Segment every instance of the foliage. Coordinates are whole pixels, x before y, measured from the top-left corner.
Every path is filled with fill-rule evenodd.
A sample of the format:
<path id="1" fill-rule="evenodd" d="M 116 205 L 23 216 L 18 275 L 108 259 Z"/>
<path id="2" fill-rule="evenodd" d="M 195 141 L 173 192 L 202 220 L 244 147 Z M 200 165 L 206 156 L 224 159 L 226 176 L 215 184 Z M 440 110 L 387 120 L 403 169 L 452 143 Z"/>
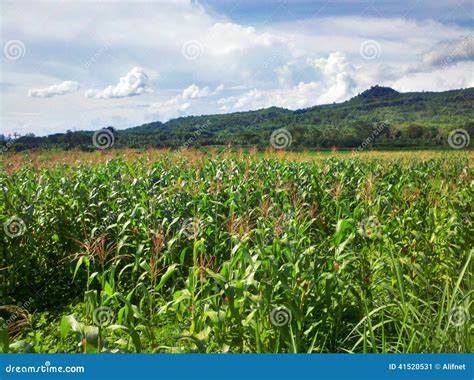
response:
<path id="1" fill-rule="evenodd" d="M 17 237 L 0 234 L 3 305 L 19 305 L 32 297 L 33 301 L 14 316 L 8 307 L 0 311 L 0 347 L 1 351 L 77 352 L 469 352 L 472 346 L 469 313 L 472 306 L 472 170 L 465 155 L 454 153 L 431 159 L 363 159 L 359 156 L 296 161 L 249 155 L 240 158 L 231 154 L 205 157 L 194 161 L 185 156 L 167 154 L 158 161 L 115 159 L 96 165 L 62 165 L 43 169 L 26 165 L 14 173 L 0 172 L 0 221 L 4 223 L 14 216 L 22 219 L 26 229 Z M 288 313 L 282 323 L 276 312 Z M 22 316 L 22 324 L 14 324 Z"/>
<path id="2" fill-rule="evenodd" d="M 365 142 L 371 147 L 380 148 L 427 147 L 447 147 L 447 136 L 451 130 L 459 128 L 465 129 L 470 135 L 474 136 L 473 112 L 474 88 L 435 93 L 429 92 L 399 93 L 389 88 L 375 86 L 350 100 L 339 104 L 322 105 L 294 111 L 275 107 L 254 111 L 215 115 L 183 117 L 171 120 L 165 123 L 155 122 L 115 132 L 115 148 L 128 148 L 199 147 L 212 145 L 255 146 L 261 149 L 269 147 L 271 132 L 281 128 L 287 129 L 292 135 L 291 149 L 314 148 L 357 148 Z M 76 132 L 69 131 L 44 137 L 25 136 L 14 140 L 12 149 L 18 151 L 41 148 L 53 148 L 94 150 L 92 139 L 93 132 L 80 131 Z"/>

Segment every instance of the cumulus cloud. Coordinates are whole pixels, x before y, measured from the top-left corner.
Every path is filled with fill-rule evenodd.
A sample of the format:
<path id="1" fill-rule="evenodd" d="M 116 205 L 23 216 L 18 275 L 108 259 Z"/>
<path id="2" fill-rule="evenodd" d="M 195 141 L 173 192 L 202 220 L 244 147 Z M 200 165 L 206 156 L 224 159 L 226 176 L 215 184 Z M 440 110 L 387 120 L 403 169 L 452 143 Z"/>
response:
<path id="1" fill-rule="evenodd" d="M 44 98 L 49 98 L 55 96 L 62 95 L 75 92 L 79 90 L 80 86 L 78 82 L 74 81 L 65 81 L 60 84 L 54 85 L 41 89 L 31 89 L 27 92 L 29 97 Z"/>
<path id="2" fill-rule="evenodd" d="M 275 70 L 278 77 L 278 87 L 261 89 L 254 88 L 240 94 L 221 98 L 217 103 L 221 112 L 244 111 L 275 106 L 292 109 L 304 108 L 320 104 L 325 104 L 344 101 L 375 84 L 385 85 L 403 92 L 426 90 L 431 91 L 447 90 L 451 88 L 473 87 L 474 83 L 472 76 L 464 75 L 473 70 L 469 50 L 460 53 L 461 48 L 455 46 L 450 49 L 464 59 L 452 60 L 455 64 L 444 66 L 442 62 L 449 62 L 436 57 L 432 62 L 442 63 L 428 71 L 415 70 L 409 64 L 397 66 L 382 63 L 376 64 L 357 66 L 352 63 L 345 53 L 338 51 L 330 53 L 327 57 L 313 58 L 307 58 L 303 64 L 302 60 L 295 60 L 290 64 L 286 64 Z M 294 69 L 309 73 L 310 80 L 301 81 L 296 84 L 292 84 L 292 80 L 295 76 Z M 303 69 L 305 63 L 307 68 Z"/>
<path id="3" fill-rule="evenodd" d="M 215 90 L 211 92 L 210 87 L 206 86 L 202 88 L 194 84 L 191 85 L 183 90 L 182 95 L 181 95 L 183 99 L 193 99 L 200 98 L 217 95 L 218 94 L 224 90 L 224 85 L 222 84 L 218 86 L 217 86 Z"/>
<path id="4" fill-rule="evenodd" d="M 169 100 L 157 102 L 149 106 L 148 111 L 149 117 L 157 117 L 159 120 L 164 121 L 177 117 L 186 115 L 190 112 L 192 105 L 199 101 L 200 99 L 210 97 L 216 96 L 224 90 L 224 84 L 217 86 L 212 92 L 209 86 L 202 87 L 202 88 L 195 84 L 192 84 L 186 88 L 179 94 Z"/>
<path id="5" fill-rule="evenodd" d="M 151 115 L 156 117 L 163 121 L 173 118 L 185 115 L 190 106 L 190 103 L 182 100 L 184 99 L 180 95 L 164 102 L 157 102 L 151 105 L 148 110 Z"/>
<path id="6" fill-rule="evenodd" d="M 192 99 L 197 98 L 204 97 L 208 96 L 210 92 L 209 87 L 205 87 L 201 89 L 197 86 L 197 85 L 193 84 L 192 85 L 185 89 L 182 94 L 183 99 Z"/>
<path id="7" fill-rule="evenodd" d="M 265 107 L 276 106 L 293 109 L 302 108 L 320 104 L 342 101 L 354 95 L 358 88 L 357 79 L 357 69 L 350 63 L 345 55 L 341 52 L 331 52 L 327 58 L 307 59 L 306 63 L 312 71 L 313 80 L 305 82 L 301 80 L 298 84 L 285 88 L 281 88 L 262 90 L 255 88 L 241 95 L 222 98 L 218 101 L 221 111 L 241 111 Z M 289 76 L 289 67 L 285 66 L 283 70 L 277 71 L 285 77 Z"/>
<path id="8" fill-rule="evenodd" d="M 439 91 L 472 85 L 472 40 L 464 47 L 462 36 L 472 35 L 474 29 L 466 23 L 440 22 L 444 17 L 426 17 L 441 1 L 422 7 L 424 17 L 405 17 L 405 10 L 395 14 L 388 9 L 383 18 L 355 7 L 340 7 L 341 12 L 328 17 L 309 9 L 307 17 L 291 16 L 292 3 L 278 8 L 289 17 L 271 17 L 265 22 L 255 22 L 252 12 L 231 21 L 232 14 L 215 10 L 210 3 L 191 0 L 140 3 L 140 7 L 133 7 L 121 2 L 115 2 L 106 7 L 94 9 L 94 17 L 101 23 L 94 23 L 93 34 L 86 24 L 75 22 L 90 19 L 90 7 L 84 2 L 65 2 L 61 4 L 61 17 L 50 18 L 51 5 L 28 1 L 5 4 L 5 16 L 0 28 L 4 36 L 22 36 L 34 46 L 22 61 L 22 74 L 12 62 L 6 62 L 2 74 L 14 83 L 5 99 L 5 112 L 0 117 L 0 124 L 7 130 L 14 130 L 19 122 L 16 115 L 28 107 L 39 115 L 34 121 L 38 128 L 59 128 L 75 114 L 78 128 L 89 128 L 89 114 L 104 118 L 107 110 L 84 98 L 71 103 L 67 97 L 58 97 L 54 117 L 42 110 L 40 102 L 25 105 L 24 89 L 33 87 L 30 83 L 59 83 L 58 76 L 73 78 L 81 74 L 81 85 L 87 89 L 86 96 L 90 98 L 123 98 L 114 111 L 129 120 L 129 125 L 139 124 L 154 114 L 161 120 L 188 114 L 208 114 L 261 108 L 275 105 L 293 109 L 344 100 L 375 84 L 390 86 L 400 91 Z M 375 59 L 367 60 L 360 54 L 360 47 L 366 40 L 375 40 L 380 46 L 380 52 Z M 190 40 L 199 41 L 203 53 L 194 61 L 183 56 L 183 45 Z M 149 112 L 137 112 L 136 97 L 148 92 L 155 84 L 160 89 L 151 96 Z M 88 62 L 104 49 L 104 41 L 114 49 L 94 61 L 94 70 L 81 70 L 77 62 Z M 111 67 L 125 75 L 117 84 L 114 79 L 99 88 L 92 84 L 109 76 Z M 44 51 L 51 51 L 51 56 L 62 60 L 48 59 L 42 66 L 41 78 L 37 76 L 37 61 L 43 59 Z M 445 0 L 451 12 L 462 12 L 455 1 Z M 137 68 L 126 74 L 138 61 L 147 71 Z M 75 54 L 65 54 L 62 49 L 69 45 Z M 48 22 L 38 28 L 37 20 L 47 18 Z M 151 68 L 159 68 L 159 77 L 152 72 Z M 225 83 L 225 88 L 214 88 L 217 83 Z M 447 67 L 441 67 L 446 58 Z M 124 34 L 122 30 L 134 30 Z"/>
<path id="9" fill-rule="evenodd" d="M 439 66 L 431 71 L 429 72 L 413 72 L 402 76 L 390 82 L 389 85 L 399 91 L 404 92 L 418 91 L 421 87 L 424 91 L 433 91 L 448 90 L 454 88 L 463 88 L 474 87 L 474 76 L 466 76 L 465 73 L 472 72 L 472 62 L 459 62 L 456 64 L 449 64 L 446 66 Z"/>
<path id="10" fill-rule="evenodd" d="M 111 85 L 101 90 L 90 89 L 84 94 L 88 98 L 102 99 L 115 98 L 120 98 L 138 96 L 151 91 L 147 86 L 148 80 L 149 79 L 143 68 L 135 67 L 124 76 L 120 78 L 119 83 L 113 86 Z"/>
<path id="11" fill-rule="evenodd" d="M 352 95 L 356 84 L 354 77 L 355 68 L 349 63 L 346 57 L 342 52 L 334 52 L 329 55 L 328 58 L 320 58 L 312 61 L 316 69 L 319 69 L 323 75 L 326 86 L 324 93 L 319 97 L 318 102 L 323 103 L 336 102 L 344 100 L 351 95 Z"/>

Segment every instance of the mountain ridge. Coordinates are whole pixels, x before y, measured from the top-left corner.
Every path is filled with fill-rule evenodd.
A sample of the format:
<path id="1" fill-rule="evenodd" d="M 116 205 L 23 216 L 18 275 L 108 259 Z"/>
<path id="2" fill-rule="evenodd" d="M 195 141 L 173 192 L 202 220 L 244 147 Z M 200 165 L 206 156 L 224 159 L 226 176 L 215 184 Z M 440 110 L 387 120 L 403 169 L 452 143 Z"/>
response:
<path id="1" fill-rule="evenodd" d="M 156 121 L 116 131 L 113 127 L 107 127 L 115 134 L 114 147 L 143 148 L 150 147 L 161 148 L 165 147 L 174 148 L 185 146 L 233 145 L 242 146 L 255 145 L 260 148 L 268 147 L 270 137 L 273 131 L 284 128 L 291 134 L 293 144 L 287 148 L 329 148 L 334 146 L 344 148 L 356 148 L 382 123 L 387 127 L 371 143 L 371 147 L 389 148 L 412 147 L 446 147 L 446 138 L 449 131 L 457 128 L 463 128 L 472 136 L 474 132 L 473 121 L 474 88 L 470 88 L 437 92 L 415 92 L 401 93 L 388 87 L 373 86 L 344 102 L 320 105 L 294 110 L 274 106 L 263 109 L 222 114 L 184 116 L 164 122 Z M 78 148 L 87 150 L 94 149 L 91 139 L 93 131 L 68 132 L 41 137 L 22 137 L 16 140 L 12 147 L 15 150 L 39 148 Z"/>

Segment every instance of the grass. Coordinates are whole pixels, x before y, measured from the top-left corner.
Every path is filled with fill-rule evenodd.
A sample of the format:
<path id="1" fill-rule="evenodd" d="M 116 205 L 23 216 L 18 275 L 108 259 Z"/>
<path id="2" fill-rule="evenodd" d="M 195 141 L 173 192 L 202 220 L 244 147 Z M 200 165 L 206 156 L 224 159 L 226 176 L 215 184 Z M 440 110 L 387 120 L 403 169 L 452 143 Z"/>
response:
<path id="1" fill-rule="evenodd" d="M 470 316 L 472 308 L 472 153 L 438 151 L 416 152 L 281 152 L 229 151 L 219 152 L 185 151 L 127 150 L 85 153 L 76 151 L 9 154 L 2 156 L 0 220 L 8 225 L 15 216 L 18 229 L 1 235 L 2 305 L 1 309 L 0 350 L 11 352 L 262 352 L 471 352 L 473 343 Z"/>

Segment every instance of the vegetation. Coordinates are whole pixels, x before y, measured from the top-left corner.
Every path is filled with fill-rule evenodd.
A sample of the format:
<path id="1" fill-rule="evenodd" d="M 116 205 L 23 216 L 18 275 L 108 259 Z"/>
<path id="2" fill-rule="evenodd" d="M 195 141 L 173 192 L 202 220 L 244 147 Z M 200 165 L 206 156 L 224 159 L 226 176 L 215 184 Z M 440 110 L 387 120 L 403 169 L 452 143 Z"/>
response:
<path id="1" fill-rule="evenodd" d="M 163 123 L 155 122 L 115 132 L 115 148 L 144 148 L 148 147 L 161 148 L 197 147 L 214 145 L 255 146 L 261 149 L 268 147 L 271 133 L 277 129 L 284 128 L 291 133 L 292 141 L 288 149 L 323 148 L 355 148 L 366 142 L 368 146 L 381 149 L 415 147 L 447 147 L 447 136 L 451 130 L 461 128 L 467 131 L 470 136 L 474 136 L 473 112 L 474 88 L 435 93 L 431 92 L 399 93 L 389 88 L 375 86 L 350 100 L 339 104 L 324 105 L 293 111 L 275 107 L 254 111 L 216 115 L 183 117 Z M 44 137 L 24 136 L 3 136 L 5 150 L 21 151 L 27 149 L 52 148 L 94 150 L 92 140 L 93 132 L 80 131 L 76 132 L 69 131 Z"/>
<path id="2" fill-rule="evenodd" d="M 370 153 L 317 155 L 276 152 L 227 152 L 206 155 L 195 151 L 102 152 L 86 153 L 75 152 L 2 155 L 0 178 L 0 220 L 5 227 L 0 236 L 0 273 L 2 277 L 0 307 L 0 352 L 423 352 L 471 352 L 472 330 L 469 319 L 472 302 L 472 250 L 473 236 L 471 152 L 459 152 L 374 154 Z"/>

